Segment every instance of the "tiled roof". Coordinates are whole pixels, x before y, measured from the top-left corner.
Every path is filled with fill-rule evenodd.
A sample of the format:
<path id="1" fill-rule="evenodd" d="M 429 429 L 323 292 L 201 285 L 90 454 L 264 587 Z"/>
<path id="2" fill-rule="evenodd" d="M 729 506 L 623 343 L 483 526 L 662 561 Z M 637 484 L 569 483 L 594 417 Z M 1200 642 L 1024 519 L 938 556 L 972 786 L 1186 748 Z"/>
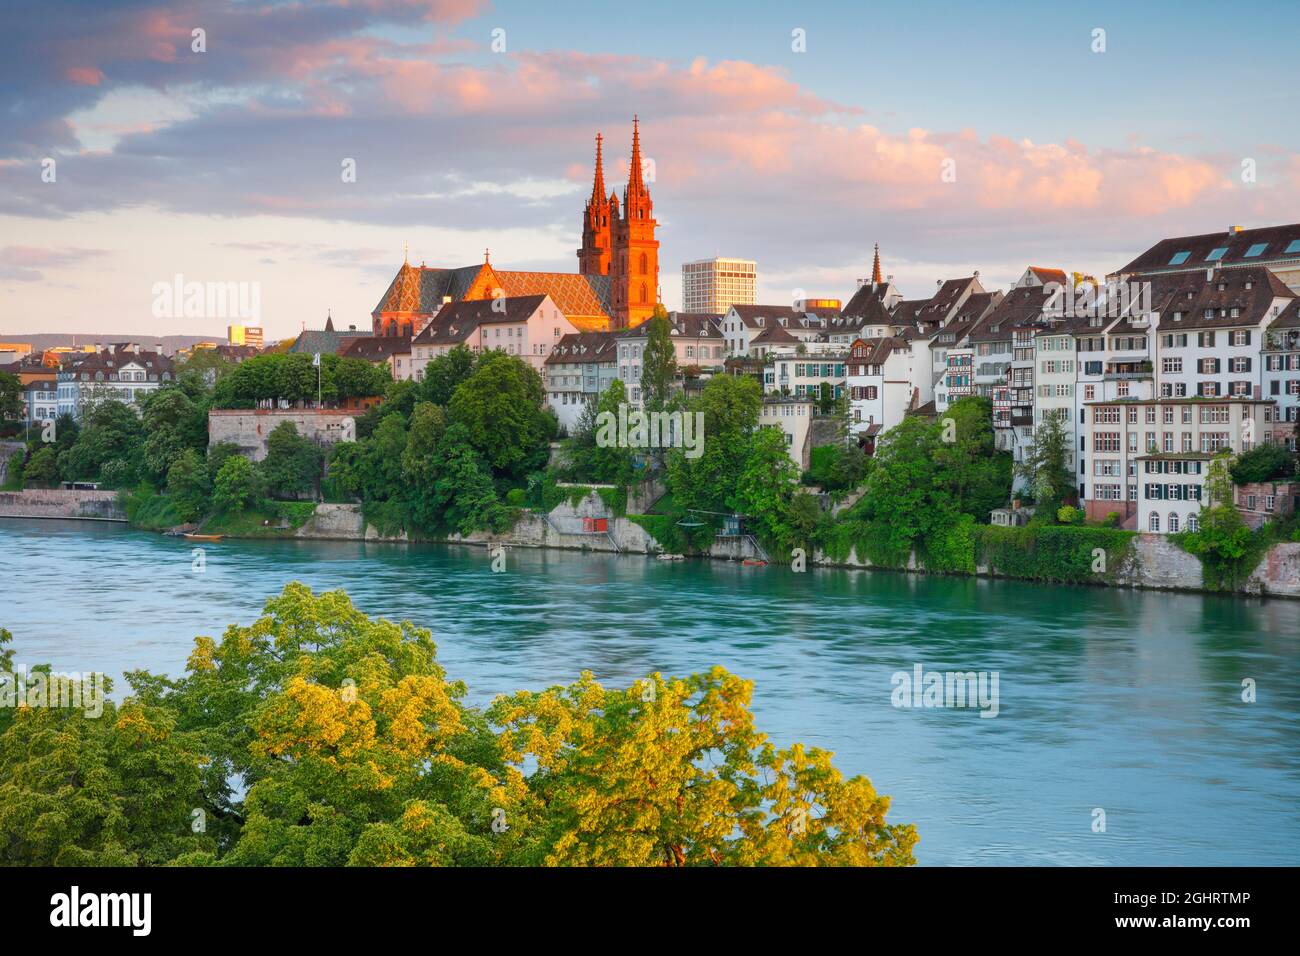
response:
<path id="1" fill-rule="evenodd" d="M 684 336 L 700 338 L 723 338 L 718 322 L 722 319 L 721 315 L 710 313 L 696 313 L 670 312 L 669 317 L 678 333 Z"/>
<path id="2" fill-rule="evenodd" d="M 446 344 L 462 342 L 480 325 L 511 322 L 524 322 L 535 313 L 545 300 L 546 295 L 508 295 L 500 299 L 477 299 L 448 303 L 442 306 L 427 326 L 411 342 L 415 345 Z"/>
<path id="3" fill-rule="evenodd" d="M 930 303 L 931 299 L 919 299 L 917 300 L 903 300 L 898 303 L 891 314 L 891 318 L 896 325 L 916 326 L 920 320 L 921 310 Z"/>
<path id="4" fill-rule="evenodd" d="M 760 333 L 751 340 L 751 344 L 772 344 L 776 343 L 787 344 L 796 344 L 801 341 L 794 336 L 784 327 L 778 324 L 774 324 L 764 327 Z"/>
<path id="5" fill-rule="evenodd" d="M 1300 223 L 1295 224 L 1165 239 L 1160 241 L 1119 270 L 1118 273 L 1130 273 L 1187 271 L 1219 265 L 1245 265 L 1278 260 L 1300 260 Z M 1215 260 L 1206 258 L 1218 249 L 1227 250 Z M 1254 251 L 1255 255 L 1247 257 L 1246 253 Z"/>
<path id="6" fill-rule="evenodd" d="M 612 363 L 616 361 L 617 345 L 614 334 L 603 332 L 566 333 L 552 349 L 544 364 L 593 363 Z"/>
<path id="7" fill-rule="evenodd" d="M 559 309 L 576 324 L 606 323 L 611 313 L 611 289 L 609 276 L 554 272 L 500 270 L 486 264 L 449 269 L 414 266 L 404 262 L 373 312 L 376 317 L 383 312 L 435 315 L 449 299 L 451 303 L 462 302 L 478 283 L 479 291 L 474 294 L 490 296 L 499 287 L 506 298 L 549 294 Z"/>
<path id="8" fill-rule="evenodd" d="M 587 275 L 553 272 L 531 272 L 494 270 L 507 297 L 541 295 L 550 295 L 561 312 L 570 317 L 608 317 L 610 313 L 610 277 L 602 275 Z"/>
<path id="9" fill-rule="evenodd" d="M 850 345 L 851 362 L 873 365 L 882 365 L 895 348 L 903 348 L 906 344 L 904 340 L 896 337 L 874 339 L 858 339 Z M 863 345 L 868 349 L 865 355 L 859 356 L 852 355 L 852 351 Z"/>
<path id="10" fill-rule="evenodd" d="M 411 341 L 410 337 L 389 336 L 356 338 L 346 342 L 339 354 L 343 357 L 361 359 L 372 362 L 386 361 L 394 355 L 409 354 L 411 350 Z"/>
<path id="11" fill-rule="evenodd" d="M 809 322 L 806 317 L 810 315 L 825 319 L 839 314 L 838 309 L 813 309 L 805 311 L 797 311 L 791 307 L 776 305 L 733 305 L 732 308 L 747 327 L 764 327 L 774 321 L 784 317 L 788 324 L 803 327 L 822 327 Z M 756 320 L 760 318 L 766 320 L 760 325 Z"/>
<path id="12" fill-rule="evenodd" d="M 1269 326 L 1269 330 L 1300 329 L 1300 298 L 1292 301 Z"/>
<path id="13" fill-rule="evenodd" d="M 874 306 L 883 308 L 883 298 L 889 287 L 887 283 L 865 283 L 857 288 L 850 300 L 841 310 L 841 314 L 847 317 L 859 317 L 864 315 Z"/>
<path id="14" fill-rule="evenodd" d="M 973 293 L 960 308 L 949 323 L 949 327 L 956 326 L 971 330 L 972 341 L 977 340 L 977 336 L 990 341 L 1010 338 L 1010 331 L 993 318 L 999 304 L 1005 300 L 1001 292 Z M 995 325 L 999 326 L 997 333 L 991 328 Z"/>
<path id="15" fill-rule="evenodd" d="M 1295 299 L 1294 295 L 1274 273 L 1264 267 L 1218 270 L 1209 280 L 1202 270 L 1152 279 L 1152 306 L 1160 315 L 1160 330 L 1229 328 L 1258 324 L 1268 316 L 1275 298 Z M 1174 312 L 1181 313 L 1181 319 L 1174 321 Z M 1239 311 L 1236 317 L 1231 316 L 1232 309 Z"/>
<path id="16" fill-rule="evenodd" d="M 296 354 L 337 354 L 352 339 L 369 336 L 371 332 L 354 330 L 342 331 L 306 330 L 300 334 L 294 343 L 285 351 Z"/>
<path id="17" fill-rule="evenodd" d="M 1051 268 L 1030 266 L 1029 269 L 1039 280 L 1045 284 L 1054 282 L 1066 287 L 1069 280 L 1064 270 Z"/>
<path id="18" fill-rule="evenodd" d="M 1014 329 L 1021 328 L 1040 319 L 1050 298 L 1048 291 L 1042 287 L 1011 289 L 984 318 L 977 329 L 971 335 L 971 341 L 996 341 L 1009 340 Z"/>

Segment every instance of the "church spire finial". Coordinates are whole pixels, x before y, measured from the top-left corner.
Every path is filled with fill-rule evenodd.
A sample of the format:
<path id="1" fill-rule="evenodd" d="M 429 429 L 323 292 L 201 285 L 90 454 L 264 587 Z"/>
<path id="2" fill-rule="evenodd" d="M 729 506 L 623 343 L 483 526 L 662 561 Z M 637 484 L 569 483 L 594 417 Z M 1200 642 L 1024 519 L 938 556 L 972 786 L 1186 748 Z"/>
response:
<path id="1" fill-rule="evenodd" d="M 484 256 L 485 254 L 485 264 L 490 264 L 490 248 L 485 247 Z"/>
<path id="2" fill-rule="evenodd" d="M 605 201 L 605 188 L 603 175 L 602 134 L 596 133 L 596 145 L 595 166 L 591 202 L 598 204 Z"/>
<path id="3" fill-rule="evenodd" d="M 404 242 L 404 264 L 409 265 L 409 242 Z"/>
<path id="4" fill-rule="evenodd" d="M 882 282 L 879 246 L 876 242 L 875 247 L 872 276 L 871 280 L 873 285 Z"/>
<path id="5" fill-rule="evenodd" d="M 629 173 L 629 193 L 641 192 L 644 188 L 642 177 L 642 163 L 639 140 L 639 118 L 634 114 L 634 128 L 631 159 L 630 163 L 631 167 Z"/>

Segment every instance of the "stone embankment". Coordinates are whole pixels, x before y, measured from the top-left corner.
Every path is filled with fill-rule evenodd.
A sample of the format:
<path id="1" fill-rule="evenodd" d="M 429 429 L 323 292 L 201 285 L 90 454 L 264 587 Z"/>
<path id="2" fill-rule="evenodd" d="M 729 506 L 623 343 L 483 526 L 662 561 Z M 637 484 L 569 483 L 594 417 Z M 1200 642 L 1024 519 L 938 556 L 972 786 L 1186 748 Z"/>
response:
<path id="1" fill-rule="evenodd" d="M 128 516 L 118 503 L 118 495 L 115 491 L 97 490 L 29 489 L 15 492 L 0 492 L 0 517 L 97 520 L 126 522 Z"/>

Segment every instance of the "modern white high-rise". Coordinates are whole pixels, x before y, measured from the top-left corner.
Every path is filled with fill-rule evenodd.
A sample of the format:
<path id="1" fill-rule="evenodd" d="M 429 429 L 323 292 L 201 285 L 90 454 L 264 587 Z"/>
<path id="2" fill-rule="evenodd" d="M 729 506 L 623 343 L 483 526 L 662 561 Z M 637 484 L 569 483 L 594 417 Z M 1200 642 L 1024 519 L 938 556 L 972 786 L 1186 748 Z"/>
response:
<path id="1" fill-rule="evenodd" d="M 756 261 L 726 258 L 714 258 L 686 263 L 682 266 L 683 313 L 725 314 L 732 305 L 751 305 L 756 303 Z"/>

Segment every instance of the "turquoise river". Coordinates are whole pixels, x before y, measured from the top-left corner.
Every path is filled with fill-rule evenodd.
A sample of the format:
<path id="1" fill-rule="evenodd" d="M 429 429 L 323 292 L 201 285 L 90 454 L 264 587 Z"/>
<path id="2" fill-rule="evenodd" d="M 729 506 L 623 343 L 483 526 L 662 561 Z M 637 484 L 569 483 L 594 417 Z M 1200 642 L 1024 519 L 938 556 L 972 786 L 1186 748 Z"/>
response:
<path id="1" fill-rule="evenodd" d="M 196 634 L 219 635 L 228 623 L 253 621 L 266 598 L 296 579 L 318 590 L 344 588 L 363 611 L 431 628 L 449 676 L 469 683 L 471 703 L 484 704 L 498 693 L 568 682 L 588 668 L 604 683 L 624 686 L 653 670 L 677 676 L 719 664 L 754 681 L 758 724 L 778 745 L 798 741 L 832 750 L 841 770 L 865 774 L 892 800 L 891 821 L 915 823 L 921 837 L 916 857 L 924 865 L 1114 864 L 1199 865 L 1294 864 L 1300 861 L 1300 602 L 1235 598 L 827 569 L 805 572 L 705 561 L 659 562 L 642 557 L 511 550 L 500 574 L 484 549 L 347 542 L 227 541 L 206 545 L 202 573 L 193 571 L 192 543 L 100 523 L 0 519 L 0 625 L 12 631 L 17 662 L 114 675 L 136 668 L 179 674 Z M 998 674 L 997 716 L 986 719 L 976 707 L 894 707 L 894 674 L 970 671 Z M 1255 681 L 1257 700 L 1242 701 L 1245 679 Z M 1105 832 L 1094 832 L 1095 809 L 1105 812 Z"/>

